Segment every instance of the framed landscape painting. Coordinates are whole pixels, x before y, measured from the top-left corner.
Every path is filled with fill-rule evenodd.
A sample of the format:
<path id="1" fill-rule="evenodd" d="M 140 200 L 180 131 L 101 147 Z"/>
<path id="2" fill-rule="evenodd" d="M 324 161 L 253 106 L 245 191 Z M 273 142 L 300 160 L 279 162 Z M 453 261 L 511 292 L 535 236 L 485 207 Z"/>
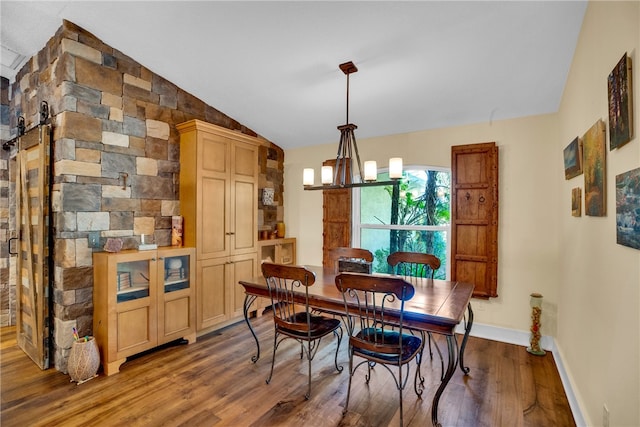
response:
<path id="1" fill-rule="evenodd" d="M 563 151 L 565 174 L 565 179 L 567 180 L 572 178 L 582 173 L 582 141 L 577 136 Z"/>
<path id="2" fill-rule="evenodd" d="M 572 189 L 571 207 L 572 209 L 572 216 L 576 217 L 580 217 L 581 215 L 581 206 L 582 202 L 581 198 L 582 190 L 580 187 L 577 187 Z"/>
<path id="3" fill-rule="evenodd" d="M 633 110 L 631 60 L 625 53 L 608 77 L 608 95 L 610 149 L 612 150 L 625 144 L 630 141 L 633 136 Z"/>
<path id="4" fill-rule="evenodd" d="M 616 231 L 617 243 L 622 245 L 631 247 L 636 249 L 640 249 L 640 168 L 638 168 L 616 176 Z"/>
<path id="5" fill-rule="evenodd" d="M 605 126 L 603 120 L 599 120 L 583 135 L 583 166 L 585 194 L 585 215 L 590 216 L 606 216 L 606 159 Z"/>

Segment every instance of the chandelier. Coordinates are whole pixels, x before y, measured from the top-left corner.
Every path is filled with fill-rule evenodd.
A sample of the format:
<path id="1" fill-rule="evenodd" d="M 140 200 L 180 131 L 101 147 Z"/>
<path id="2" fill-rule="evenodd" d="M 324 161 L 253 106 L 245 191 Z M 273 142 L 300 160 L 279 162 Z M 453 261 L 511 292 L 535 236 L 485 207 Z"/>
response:
<path id="1" fill-rule="evenodd" d="M 376 161 L 364 161 L 364 171 L 362 168 L 354 131 L 358 126 L 349 122 L 349 75 L 358 71 L 354 63 L 350 61 L 339 65 L 340 70 L 345 74 L 347 79 L 346 100 L 346 124 L 336 127 L 340 132 L 340 138 L 334 166 L 321 166 L 321 179 L 322 185 L 314 186 L 314 178 L 315 172 L 313 168 L 304 168 L 303 173 L 303 184 L 305 190 L 320 190 L 343 189 L 356 187 L 390 185 L 395 185 L 402 176 L 402 158 L 390 158 L 389 163 L 389 173 L 390 181 L 377 181 L 377 166 Z M 357 175 L 353 172 L 357 166 Z"/>

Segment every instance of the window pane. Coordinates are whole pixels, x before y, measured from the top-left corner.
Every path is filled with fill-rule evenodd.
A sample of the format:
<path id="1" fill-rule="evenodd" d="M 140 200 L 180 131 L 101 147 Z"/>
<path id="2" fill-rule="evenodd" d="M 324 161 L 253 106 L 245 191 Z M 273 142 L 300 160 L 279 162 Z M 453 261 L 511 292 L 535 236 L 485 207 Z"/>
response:
<path id="1" fill-rule="evenodd" d="M 436 272 L 434 277 L 440 279 L 446 279 L 447 263 L 447 231 L 405 230 L 371 229 L 373 228 L 361 228 L 361 235 L 360 247 L 366 248 L 374 254 L 373 271 L 375 272 L 386 273 L 390 272 L 386 260 L 390 252 L 392 233 L 394 233 L 393 237 L 397 239 L 397 246 L 399 251 L 430 253 L 438 257 L 441 261 L 441 266 Z"/>
<path id="2" fill-rule="evenodd" d="M 450 192 L 450 177 L 449 172 L 441 171 L 414 169 L 404 171 L 404 177 L 399 186 L 398 202 L 394 218 L 394 210 L 392 204 L 394 186 L 381 186 L 365 187 L 361 189 L 360 206 L 360 224 L 389 225 L 442 225 L 449 224 L 450 218 L 449 208 Z M 382 173 L 378 176 L 381 181 L 388 180 L 388 173 Z"/>
<path id="3" fill-rule="evenodd" d="M 360 222 L 363 224 L 390 224 L 392 186 L 373 186 L 371 187 L 362 187 L 360 200 L 361 206 L 360 210 L 361 214 Z M 388 173 L 378 173 L 378 181 L 385 181 L 389 180 Z"/>

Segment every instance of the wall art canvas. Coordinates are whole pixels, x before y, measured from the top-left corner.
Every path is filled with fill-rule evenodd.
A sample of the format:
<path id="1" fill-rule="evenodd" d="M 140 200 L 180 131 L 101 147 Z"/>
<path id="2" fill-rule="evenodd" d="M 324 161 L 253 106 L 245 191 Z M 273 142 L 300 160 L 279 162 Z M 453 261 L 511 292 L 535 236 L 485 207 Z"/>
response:
<path id="1" fill-rule="evenodd" d="M 580 217 L 581 215 L 582 195 L 582 189 L 579 187 L 572 189 L 571 207 L 572 209 L 572 216 L 576 217 Z"/>
<path id="2" fill-rule="evenodd" d="M 577 136 L 564 150 L 563 155 L 564 159 L 565 177 L 566 180 L 570 179 L 581 174 L 582 172 L 582 141 Z"/>
<path id="3" fill-rule="evenodd" d="M 610 148 L 612 150 L 621 146 L 630 141 L 633 136 L 633 112 L 631 59 L 625 53 L 608 77 L 608 90 L 609 124 Z"/>
<path id="4" fill-rule="evenodd" d="M 617 243 L 622 245 L 631 247 L 636 249 L 640 249 L 640 168 L 638 168 L 616 176 L 616 219 Z"/>
<path id="5" fill-rule="evenodd" d="M 605 125 L 602 120 L 598 120 L 583 136 L 583 165 L 585 196 L 585 215 L 590 216 L 606 216 L 606 148 Z"/>

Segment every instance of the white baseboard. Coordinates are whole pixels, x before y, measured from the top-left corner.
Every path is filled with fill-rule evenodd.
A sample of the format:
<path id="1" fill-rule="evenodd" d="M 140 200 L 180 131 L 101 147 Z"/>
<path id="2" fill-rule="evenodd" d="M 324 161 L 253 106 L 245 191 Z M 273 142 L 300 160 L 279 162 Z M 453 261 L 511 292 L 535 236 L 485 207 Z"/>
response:
<path id="1" fill-rule="evenodd" d="M 554 360 L 560 376 L 575 422 L 578 427 L 586 426 L 586 423 L 572 387 L 572 385 L 564 365 L 561 351 L 556 347 L 554 337 L 546 336 L 542 336 L 540 342 L 542 348 L 553 353 Z M 470 332 L 470 336 L 502 342 L 516 345 L 526 347 L 530 346 L 530 332 L 504 328 L 488 325 L 474 323 Z M 464 334 L 464 324 L 459 324 L 456 329 L 456 333 Z"/>

